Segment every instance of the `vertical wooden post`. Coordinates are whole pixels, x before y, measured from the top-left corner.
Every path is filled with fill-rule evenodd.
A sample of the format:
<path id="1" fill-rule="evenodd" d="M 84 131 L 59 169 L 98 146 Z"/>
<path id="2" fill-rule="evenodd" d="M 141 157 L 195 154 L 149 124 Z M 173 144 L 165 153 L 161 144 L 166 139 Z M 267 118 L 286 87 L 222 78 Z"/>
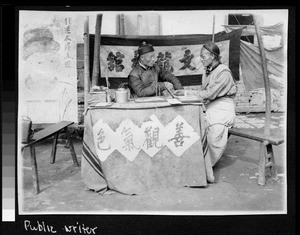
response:
<path id="1" fill-rule="evenodd" d="M 162 33 L 162 24 L 161 15 L 159 15 L 159 26 L 158 24 L 159 30 L 159 35 L 163 34 Z"/>
<path id="2" fill-rule="evenodd" d="M 120 14 L 119 23 L 119 35 L 125 35 L 125 25 L 124 18 L 124 14 Z"/>
<path id="3" fill-rule="evenodd" d="M 214 32 L 215 30 L 215 15 L 213 15 L 213 24 L 212 37 L 212 41 L 214 44 L 215 38 Z"/>
<path id="4" fill-rule="evenodd" d="M 261 35 L 260 28 L 258 24 L 258 21 L 257 16 L 254 15 L 254 23 L 260 52 L 262 63 L 263 74 L 265 89 L 266 103 L 265 122 L 264 133 L 267 135 L 271 134 L 270 133 L 271 113 L 271 98 L 270 83 L 268 75 L 267 64 L 267 62 L 264 47 Z"/>
<path id="5" fill-rule="evenodd" d="M 84 109 L 87 110 L 88 104 L 88 99 L 90 88 L 90 81 L 89 62 L 89 18 L 90 17 L 86 16 L 84 24 L 84 72 L 85 70 L 84 77 Z"/>
<path id="6" fill-rule="evenodd" d="M 137 35 L 141 35 L 141 29 L 142 21 L 142 17 L 143 16 L 139 15 L 137 17 Z"/>
<path id="7" fill-rule="evenodd" d="M 98 80 L 100 73 L 100 50 L 101 34 L 102 18 L 102 14 L 97 14 L 95 32 L 94 51 L 93 65 L 92 80 L 92 87 L 98 85 Z"/>

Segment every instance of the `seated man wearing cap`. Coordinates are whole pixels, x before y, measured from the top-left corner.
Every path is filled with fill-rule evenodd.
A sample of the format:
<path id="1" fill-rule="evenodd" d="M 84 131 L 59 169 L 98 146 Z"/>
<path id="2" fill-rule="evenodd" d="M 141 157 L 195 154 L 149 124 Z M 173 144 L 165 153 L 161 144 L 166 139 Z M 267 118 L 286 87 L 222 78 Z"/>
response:
<path id="1" fill-rule="evenodd" d="M 234 123 L 236 115 L 235 112 L 235 99 L 237 90 L 237 86 L 234 78 L 229 68 L 225 65 L 221 63 L 220 49 L 216 44 L 209 42 L 204 44 L 200 52 L 200 57 L 204 67 L 205 67 L 205 73 L 202 78 L 203 80 L 201 90 L 179 90 L 174 92 L 174 95 L 197 95 L 205 104 L 206 109 L 205 116 L 206 124 L 207 142 L 212 165 L 214 166 L 221 157 L 226 148 L 228 136 L 228 128 L 232 127 Z"/>
<path id="2" fill-rule="evenodd" d="M 131 89 L 132 94 L 141 97 L 153 96 L 160 95 L 167 87 L 170 91 L 174 88 L 176 90 L 183 89 L 183 87 L 178 79 L 172 74 L 170 72 L 159 66 L 155 62 L 155 53 L 152 45 L 144 43 L 138 48 L 138 61 L 137 63 L 130 73 L 128 77 L 128 84 Z"/>

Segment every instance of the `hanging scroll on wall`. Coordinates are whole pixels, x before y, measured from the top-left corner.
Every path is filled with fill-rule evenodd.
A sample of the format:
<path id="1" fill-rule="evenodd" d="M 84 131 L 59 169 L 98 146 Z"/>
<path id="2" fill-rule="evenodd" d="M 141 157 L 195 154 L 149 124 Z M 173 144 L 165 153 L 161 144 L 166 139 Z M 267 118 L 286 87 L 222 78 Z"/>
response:
<path id="1" fill-rule="evenodd" d="M 78 122 L 77 103 L 77 81 L 76 58 L 76 44 L 75 35 L 76 17 L 66 14 L 54 14 L 50 12 L 28 11 L 20 11 L 19 38 L 19 114 L 30 117 L 34 123 L 55 123 L 64 120 Z"/>

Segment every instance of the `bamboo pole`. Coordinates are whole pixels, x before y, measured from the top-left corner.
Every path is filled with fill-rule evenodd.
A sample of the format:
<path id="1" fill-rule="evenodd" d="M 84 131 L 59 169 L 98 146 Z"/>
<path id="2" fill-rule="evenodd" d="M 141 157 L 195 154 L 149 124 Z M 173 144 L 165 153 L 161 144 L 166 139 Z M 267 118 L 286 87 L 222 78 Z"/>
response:
<path id="1" fill-rule="evenodd" d="M 142 17 L 143 16 L 139 15 L 137 17 L 137 35 L 141 35 L 141 31 L 142 21 Z"/>
<path id="2" fill-rule="evenodd" d="M 215 15 L 213 15 L 213 23 L 212 36 L 212 40 L 213 44 L 215 40 L 215 34 L 214 36 L 215 32 L 214 34 L 215 28 Z"/>
<path id="3" fill-rule="evenodd" d="M 102 18 L 102 14 L 97 14 L 95 32 L 94 51 L 93 65 L 92 80 L 92 87 L 98 85 L 98 79 L 100 75 L 100 50 L 101 34 Z"/>
<path id="4" fill-rule="evenodd" d="M 159 35 L 162 35 L 162 26 L 161 15 L 158 16 L 159 18 L 158 17 L 159 21 L 159 25 L 158 23 L 159 31 Z"/>
<path id="5" fill-rule="evenodd" d="M 124 18 L 124 14 L 120 14 L 119 23 L 119 35 L 125 35 L 125 25 Z"/>
<path id="6" fill-rule="evenodd" d="M 87 110 L 88 104 L 88 99 L 90 88 L 90 80 L 89 61 L 89 18 L 87 15 L 84 22 L 84 109 Z"/>
<path id="7" fill-rule="evenodd" d="M 271 113 L 271 98 L 270 83 L 268 75 L 267 64 L 267 62 L 264 47 L 261 35 L 260 28 L 259 23 L 258 25 L 258 20 L 257 16 L 254 15 L 254 23 L 260 52 L 262 63 L 263 74 L 265 89 L 266 103 L 265 122 L 264 133 L 267 135 L 271 134 L 270 133 Z"/>

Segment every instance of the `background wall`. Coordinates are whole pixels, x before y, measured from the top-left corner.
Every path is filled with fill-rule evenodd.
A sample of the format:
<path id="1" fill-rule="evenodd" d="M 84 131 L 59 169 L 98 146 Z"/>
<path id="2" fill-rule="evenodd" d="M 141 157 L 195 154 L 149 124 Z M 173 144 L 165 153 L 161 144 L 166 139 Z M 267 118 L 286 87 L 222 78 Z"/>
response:
<path id="1" fill-rule="evenodd" d="M 89 16 L 89 25 L 90 33 L 94 34 L 95 32 L 96 14 L 103 14 L 102 28 L 101 30 L 103 34 L 117 34 L 117 18 L 118 14 L 133 15 L 141 14 L 145 15 L 150 14 L 159 14 L 161 17 L 161 35 L 186 34 L 211 34 L 213 26 L 213 15 L 215 15 L 215 33 L 225 30 L 222 25 L 227 24 L 227 18 L 228 14 L 256 14 L 261 16 L 262 20 L 261 24 L 265 26 L 273 25 L 279 22 L 284 22 L 287 26 L 288 20 L 288 10 L 196 10 L 198 11 L 191 10 L 186 11 L 121 11 L 115 11 L 75 12 L 78 16 L 77 41 L 79 43 L 83 43 L 83 29 L 85 16 Z"/>

